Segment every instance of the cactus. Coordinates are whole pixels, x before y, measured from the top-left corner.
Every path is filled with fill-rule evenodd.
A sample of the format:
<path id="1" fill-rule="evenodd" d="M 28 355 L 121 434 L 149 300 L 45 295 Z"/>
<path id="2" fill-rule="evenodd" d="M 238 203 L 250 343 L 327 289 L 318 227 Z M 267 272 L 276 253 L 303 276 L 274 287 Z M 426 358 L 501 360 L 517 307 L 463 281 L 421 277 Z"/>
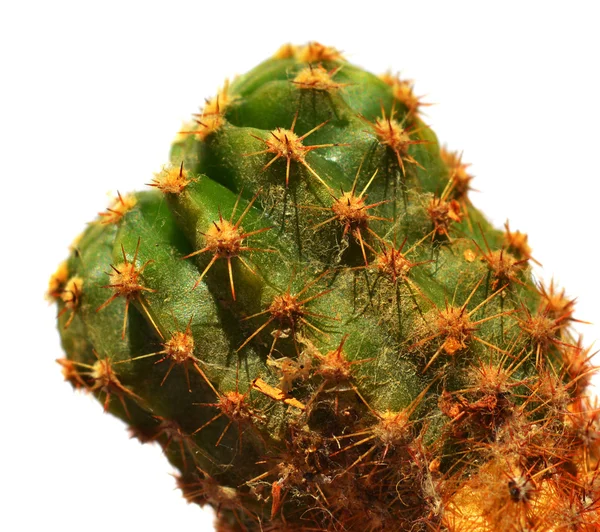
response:
<path id="1" fill-rule="evenodd" d="M 413 93 L 413 83 L 390 73 L 378 77 L 349 63 L 335 49 L 314 43 L 298 47 L 287 45 L 250 72 L 225 84 L 174 140 L 170 162 L 150 180 L 148 191 L 118 196 L 72 246 L 70 255 L 51 278 L 48 296 L 57 302 L 59 328 L 66 358 L 59 360 L 65 379 L 76 388 L 95 394 L 106 410 L 124 420 L 141 442 L 158 442 L 179 473 L 177 483 L 187 501 L 216 508 L 218 530 L 357 530 L 538 531 L 597 530 L 600 526 L 598 463 L 600 435 L 596 410 L 585 390 L 592 374 L 591 353 L 573 333 L 574 301 L 554 285 L 544 286 L 533 280 L 528 236 L 505 225 L 504 232 L 493 227 L 468 199 L 472 177 L 460 155 L 443 148 L 421 117 L 425 103 Z"/>

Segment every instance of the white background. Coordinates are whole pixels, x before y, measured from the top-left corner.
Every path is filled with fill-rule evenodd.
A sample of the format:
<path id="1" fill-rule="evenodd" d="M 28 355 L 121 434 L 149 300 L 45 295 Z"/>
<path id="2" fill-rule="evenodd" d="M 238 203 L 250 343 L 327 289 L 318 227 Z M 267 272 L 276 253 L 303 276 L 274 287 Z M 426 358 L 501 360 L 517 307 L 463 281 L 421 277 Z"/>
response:
<path id="1" fill-rule="evenodd" d="M 500 227 L 508 217 L 512 228 L 527 231 L 545 280 L 553 275 L 578 301 L 578 317 L 597 324 L 581 327 L 589 344 L 600 335 L 598 244 L 600 105 L 598 14 L 595 2 L 382 2 L 371 0 L 351 8 L 350 2 L 211 2 L 14 1 L 0 7 L 0 168 L 2 256 L 2 358 L 0 384 L 2 422 L 0 436 L 1 484 L 10 494 L 1 496 L 0 529 L 8 531 L 35 531 L 52 527 L 63 531 L 210 530 L 211 514 L 183 502 L 158 448 L 128 440 L 124 425 L 103 413 L 100 405 L 63 383 L 55 358 L 62 357 L 52 308 L 42 299 L 49 275 L 66 255 L 69 242 L 107 203 L 107 193 L 142 188 L 166 160 L 170 143 L 180 124 L 229 76 L 246 71 L 286 42 L 303 43 L 314 39 L 343 50 L 351 61 L 379 74 L 389 68 L 416 80 L 416 92 L 437 105 L 427 109 L 428 121 L 449 148 L 462 150 L 476 177 L 473 201 Z"/>

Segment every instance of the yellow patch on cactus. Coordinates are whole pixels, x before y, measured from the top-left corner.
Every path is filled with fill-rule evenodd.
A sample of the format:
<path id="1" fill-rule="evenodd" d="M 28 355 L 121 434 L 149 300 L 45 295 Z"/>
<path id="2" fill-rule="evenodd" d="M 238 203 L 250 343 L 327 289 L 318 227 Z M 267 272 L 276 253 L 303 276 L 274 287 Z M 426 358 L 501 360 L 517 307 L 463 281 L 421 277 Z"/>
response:
<path id="1" fill-rule="evenodd" d="M 311 42 L 306 45 L 297 48 L 296 53 L 296 57 L 300 62 L 315 63 L 326 61 L 343 61 L 344 59 L 340 52 L 336 49 L 332 47 L 323 45 L 317 42 Z"/>
<path id="2" fill-rule="evenodd" d="M 111 206 L 106 209 L 106 211 L 99 213 L 100 219 L 100 223 L 105 224 L 114 224 L 119 222 L 125 214 L 131 210 L 136 205 L 137 201 L 134 195 L 130 194 L 123 196 L 117 191 L 117 197 L 112 201 Z"/>
<path id="3" fill-rule="evenodd" d="M 306 90 L 314 90 L 328 92 L 336 90 L 347 86 L 347 84 L 339 83 L 334 81 L 333 78 L 339 70 L 339 68 L 329 72 L 321 65 L 314 66 L 310 65 L 298 73 L 292 82 L 300 88 Z"/>
<path id="4" fill-rule="evenodd" d="M 51 275 L 48 285 L 46 296 L 48 300 L 53 301 L 60 297 L 63 289 L 67 281 L 69 276 L 67 262 L 63 260 L 59 265 L 55 273 Z"/>
<path id="5" fill-rule="evenodd" d="M 189 177 L 186 171 L 183 167 L 183 162 L 177 167 L 170 165 L 165 165 L 160 172 L 154 174 L 154 178 L 148 186 L 156 187 L 164 193 L 177 194 L 181 193 L 193 180 L 193 179 Z"/>

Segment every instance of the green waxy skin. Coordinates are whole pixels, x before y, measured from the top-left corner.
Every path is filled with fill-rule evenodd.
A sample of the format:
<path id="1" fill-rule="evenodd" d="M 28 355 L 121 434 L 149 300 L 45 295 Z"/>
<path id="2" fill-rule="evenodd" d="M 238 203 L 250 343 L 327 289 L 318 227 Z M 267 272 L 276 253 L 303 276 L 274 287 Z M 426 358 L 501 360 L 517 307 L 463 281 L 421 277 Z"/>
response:
<path id="1" fill-rule="evenodd" d="M 465 166 L 453 167 L 415 108 L 395 98 L 393 85 L 312 44 L 311 68 L 328 70 L 332 86 L 323 90 L 294 81 L 309 65 L 301 52 L 270 58 L 220 92 L 221 104 L 209 101 L 197 124 L 172 145 L 172 171 L 187 178 L 178 191 L 168 191 L 158 176 L 153 189 L 118 200 L 111 214 L 92 223 L 74 247 L 58 289 L 59 327 L 67 359 L 62 361 L 66 378 L 75 386 L 92 391 L 110 412 L 122 418 L 142 441 L 158 441 L 181 474 L 179 484 L 188 500 L 217 507 L 219 530 L 496 530 L 508 524 L 478 503 L 459 516 L 456 505 L 486 470 L 498 472 L 497 456 L 505 454 L 509 480 L 516 467 L 540 483 L 544 470 L 563 467 L 572 477 L 583 444 L 563 414 L 584 401 L 579 384 L 591 367 L 587 362 L 575 374 L 565 355 L 574 342 L 568 329 L 572 304 L 551 315 L 549 303 L 532 280 L 527 249 L 513 245 L 472 206 L 454 178 Z M 238 247 L 220 255 L 210 243 L 213 235 L 223 238 L 228 223 Z M 542 518 L 513 504 L 506 512 L 517 524 Z M 293 144 L 295 135 L 308 152 L 274 150 L 274 138 Z M 386 142 L 385 131 L 404 132 L 409 143 L 399 148 Z M 537 432 L 520 448 L 513 443 L 535 424 Z M 177 352 L 169 347 L 184 336 L 188 342 Z M 490 480 L 479 491 L 492 501 Z M 76 278 L 81 282 L 74 292 L 67 280 Z M 561 448 L 560 453 L 544 454 L 547 446 Z M 447 215 L 443 223 L 434 214 L 436 208 Z M 498 497 L 515 497 L 504 486 Z M 552 514 L 546 501 L 538 513 Z M 123 274 L 132 273 L 125 291 Z"/>

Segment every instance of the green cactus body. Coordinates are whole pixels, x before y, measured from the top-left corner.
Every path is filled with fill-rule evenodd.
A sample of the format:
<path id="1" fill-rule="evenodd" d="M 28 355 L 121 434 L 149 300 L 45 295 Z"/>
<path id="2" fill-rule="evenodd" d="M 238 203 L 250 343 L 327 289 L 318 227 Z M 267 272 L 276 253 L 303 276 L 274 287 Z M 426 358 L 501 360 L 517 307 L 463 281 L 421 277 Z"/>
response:
<path id="1" fill-rule="evenodd" d="M 89 390 L 141 440 L 159 442 L 180 473 L 179 485 L 188 500 L 217 508 L 219 530 L 597 530 L 600 520 L 596 505 L 597 420 L 584 391 L 592 370 L 587 353 L 572 337 L 573 303 L 554 287 L 541 288 L 532 281 L 530 248 L 523 233 L 495 230 L 468 200 L 470 177 L 459 157 L 440 148 L 435 134 L 419 119 L 421 104 L 409 83 L 389 75 L 377 77 L 346 62 L 335 50 L 313 43 L 301 48 L 288 47 L 222 89 L 174 142 L 171 162 L 151 182 L 154 189 L 119 198 L 74 244 L 71 256 L 52 279 L 50 293 L 58 302 L 60 331 L 67 358 L 60 361 L 66 378 L 76 387 Z"/>

